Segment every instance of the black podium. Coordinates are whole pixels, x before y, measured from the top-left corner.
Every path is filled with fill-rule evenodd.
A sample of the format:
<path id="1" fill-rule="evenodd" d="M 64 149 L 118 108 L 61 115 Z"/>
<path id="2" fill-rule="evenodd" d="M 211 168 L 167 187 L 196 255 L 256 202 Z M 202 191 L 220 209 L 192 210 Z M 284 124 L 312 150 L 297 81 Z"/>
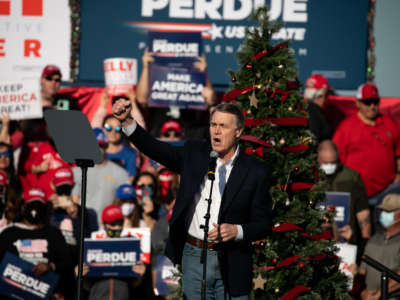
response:
<path id="1" fill-rule="evenodd" d="M 78 276 L 77 300 L 81 299 L 82 289 L 82 274 L 84 238 L 86 195 L 87 173 L 88 168 L 103 162 L 104 158 L 100 150 L 94 134 L 86 115 L 79 111 L 47 110 L 44 115 L 50 133 L 55 143 L 58 152 L 63 160 L 69 163 L 74 163 L 81 168 L 82 172 L 80 228 L 79 251 Z"/>

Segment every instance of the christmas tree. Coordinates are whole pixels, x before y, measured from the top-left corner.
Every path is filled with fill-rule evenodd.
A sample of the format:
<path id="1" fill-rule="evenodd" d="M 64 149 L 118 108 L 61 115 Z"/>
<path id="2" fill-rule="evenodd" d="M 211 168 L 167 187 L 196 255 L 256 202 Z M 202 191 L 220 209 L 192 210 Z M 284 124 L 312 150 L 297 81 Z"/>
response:
<path id="1" fill-rule="evenodd" d="M 347 291 L 347 279 L 343 273 L 338 270 L 339 259 L 335 254 L 335 248 L 331 233 L 323 225 L 332 214 L 317 208 L 318 203 L 324 200 L 324 192 L 316 183 L 321 174 L 316 163 L 315 142 L 307 127 L 307 116 L 297 77 L 293 52 L 288 46 L 288 40 L 273 44 L 271 40 L 273 34 L 279 31 L 283 25 L 278 22 L 269 21 L 267 8 L 263 7 L 257 10 L 251 19 L 257 22 L 256 26 L 247 29 L 246 38 L 237 56 L 241 69 L 228 72 L 232 79 L 232 89 L 224 95 L 223 101 L 236 102 L 241 106 L 246 118 L 246 126 L 242 140 L 242 146 L 248 154 L 257 156 L 268 164 L 272 171 L 272 183 L 270 191 L 273 204 L 273 231 L 265 240 L 254 243 L 254 285 L 252 295 L 252 299 L 280 299 L 284 300 L 295 299 L 349 299 Z"/>

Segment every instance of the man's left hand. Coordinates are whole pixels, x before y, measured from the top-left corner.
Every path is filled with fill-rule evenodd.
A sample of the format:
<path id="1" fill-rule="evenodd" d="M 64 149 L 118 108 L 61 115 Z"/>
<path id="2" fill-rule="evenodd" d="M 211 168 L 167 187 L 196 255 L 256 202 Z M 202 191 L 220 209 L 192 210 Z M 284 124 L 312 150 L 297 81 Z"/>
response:
<path id="1" fill-rule="evenodd" d="M 228 224 L 224 223 L 225 224 L 219 224 L 213 223 L 214 228 L 209 231 L 209 240 L 212 242 L 226 242 L 230 240 L 234 240 L 238 234 L 238 230 L 236 225 L 232 224 Z"/>

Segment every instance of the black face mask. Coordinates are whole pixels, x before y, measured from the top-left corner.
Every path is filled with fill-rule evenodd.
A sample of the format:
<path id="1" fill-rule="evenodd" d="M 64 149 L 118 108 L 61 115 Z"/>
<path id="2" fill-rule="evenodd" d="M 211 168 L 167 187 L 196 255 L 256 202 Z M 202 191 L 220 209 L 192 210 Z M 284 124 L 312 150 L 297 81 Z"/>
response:
<path id="1" fill-rule="evenodd" d="M 111 229 L 106 227 L 105 230 L 107 234 L 108 237 L 111 238 L 116 238 L 120 237 L 122 230 L 123 229 Z"/>
<path id="2" fill-rule="evenodd" d="M 43 224 L 45 223 L 46 218 L 47 208 L 45 204 L 41 202 L 37 201 L 33 201 L 33 202 L 26 204 L 24 212 L 24 218 L 30 223 L 34 225 Z"/>

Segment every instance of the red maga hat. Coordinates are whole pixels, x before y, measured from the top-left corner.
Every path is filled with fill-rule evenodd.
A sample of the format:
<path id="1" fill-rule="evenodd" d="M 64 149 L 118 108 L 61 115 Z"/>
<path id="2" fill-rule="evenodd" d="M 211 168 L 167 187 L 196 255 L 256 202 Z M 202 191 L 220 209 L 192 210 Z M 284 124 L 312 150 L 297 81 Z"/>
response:
<path id="1" fill-rule="evenodd" d="M 182 128 L 178 121 L 171 120 L 164 123 L 161 128 L 161 135 L 163 135 L 168 131 L 172 130 L 180 134 L 182 133 Z"/>
<path id="2" fill-rule="evenodd" d="M 323 89 L 328 89 L 329 87 L 329 83 L 327 79 L 327 78 L 322 75 L 318 74 L 313 74 L 307 79 L 305 84 L 306 88 Z"/>
<path id="3" fill-rule="evenodd" d="M 55 65 L 47 65 L 43 68 L 42 73 L 42 77 L 55 75 L 56 74 L 60 75 L 61 78 L 62 74 L 60 68 Z"/>
<path id="4" fill-rule="evenodd" d="M 366 83 L 361 85 L 360 85 L 357 92 L 357 99 L 361 100 L 374 99 L 378 99 L 380 98 L 379 94 L 378 89 L 375 85 Z"/>
<path id="5" fill-rule="evenodd" d="M 30 188 L 25 191 L 23 196 L 23 200 L 27 203 L 34 201 L 39 201 L 43 203 L 46 203 L 45 193 L 39 188 Z"/>
<path id="6" fill-rule="evenodd" d="M 123 214 L 122 213 L 121 207 L 117 205 L 110 205 L 106 207 L 105 207 L 102 213 L 102 222 L 105 223 L 112 223 L 118 220 L 123 220 L 124 218 Z"/>

